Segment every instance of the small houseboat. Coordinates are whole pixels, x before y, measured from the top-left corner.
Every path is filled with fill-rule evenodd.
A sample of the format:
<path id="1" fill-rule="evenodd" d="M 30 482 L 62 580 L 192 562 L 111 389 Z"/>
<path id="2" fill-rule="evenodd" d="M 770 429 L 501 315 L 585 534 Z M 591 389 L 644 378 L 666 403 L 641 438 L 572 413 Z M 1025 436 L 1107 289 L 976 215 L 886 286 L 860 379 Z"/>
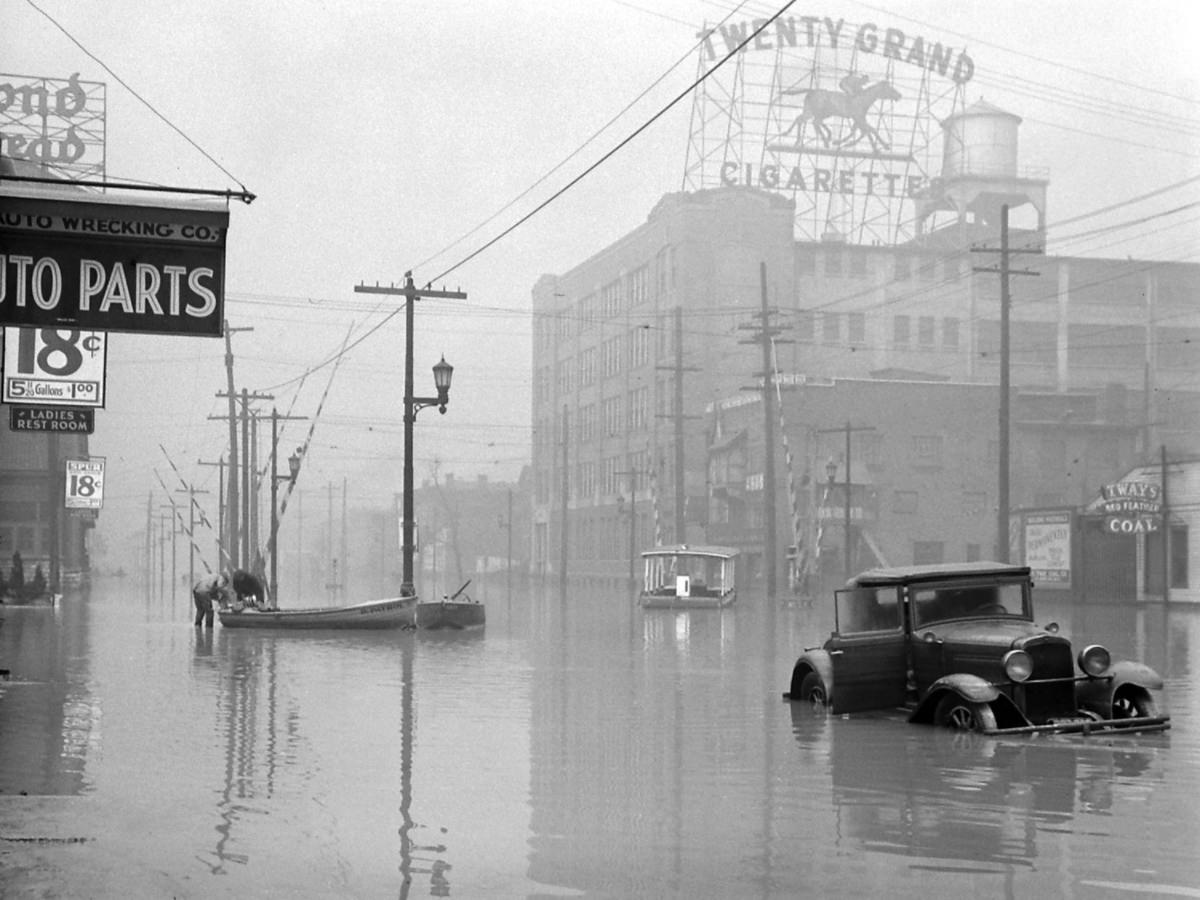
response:
<path id="1" fill-rule="evenodd" d="M 707 545 L 673 545 L 653 548 L 642 553 L 644 576 L 639 602 L 645 608 L 716 608 L 728 606 L 736 599 L 735 585 L 737 550 L 733 548 Z"/>

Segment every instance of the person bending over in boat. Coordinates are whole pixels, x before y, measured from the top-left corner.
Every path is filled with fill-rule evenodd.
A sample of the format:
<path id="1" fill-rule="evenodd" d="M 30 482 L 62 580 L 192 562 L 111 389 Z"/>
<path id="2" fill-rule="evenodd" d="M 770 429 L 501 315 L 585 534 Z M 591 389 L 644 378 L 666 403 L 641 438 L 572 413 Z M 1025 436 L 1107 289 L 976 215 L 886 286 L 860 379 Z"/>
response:
<path id="1" fill-rule="evenodd" d="M 214 615 L 213 605 L 214 601 L 222 607 L 229 605 L 233 599 L 233 594 L 230 586 L 229 577 L 223 573 L 215 573 L 203 577 L 196 582 L 192 590 L 196 613 L 194 625 L 199 628 L 202 624 L 210 629 L 213 625 Z"/>
<path id="2" fill-rule="evenodd" d="M 235 609 L 245 606 L 262 610 L 272 608 L 268 601 L 266 590 L 261 580 L 253 574 L 240 568 L 233 572 L 231 581 L 235 599 Z"/>

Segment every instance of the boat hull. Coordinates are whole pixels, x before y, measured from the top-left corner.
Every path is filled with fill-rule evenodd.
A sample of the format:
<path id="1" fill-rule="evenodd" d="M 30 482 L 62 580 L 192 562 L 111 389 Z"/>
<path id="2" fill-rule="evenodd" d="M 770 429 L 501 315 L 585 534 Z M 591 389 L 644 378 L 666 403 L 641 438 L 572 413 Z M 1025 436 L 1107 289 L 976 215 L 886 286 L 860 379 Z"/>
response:
<path id="1" fill-rule="evenodd" d="M 719 596 L 692 596 L 684 597 L 644 593 L 640 596 L 639 601 L 642 607 L 648 609 L 706 609 L 723 608 L 732 604 L 736 598 L 736 592 L 731 591 Z"/>
<path id="2" fill-rule="evenodd" d="M 272 610 L 222 610 L 218 613 L 222 626 L 229 628 L 247 628 L 287 630 L 340 629 L 384 629 L 413 627 L 417 602 L 415 597 L 400 597 L 372 601 L 340 607 Z"/>
<path id="3" fill-rule="evenodd" d="M 449 600 L 418 602 L 416 609 L 416 627 L 421 630 L 458 630 L 477 629 L 485 626 L 486 618 L 484 605 L 473 601 L 461 602 Z"/>

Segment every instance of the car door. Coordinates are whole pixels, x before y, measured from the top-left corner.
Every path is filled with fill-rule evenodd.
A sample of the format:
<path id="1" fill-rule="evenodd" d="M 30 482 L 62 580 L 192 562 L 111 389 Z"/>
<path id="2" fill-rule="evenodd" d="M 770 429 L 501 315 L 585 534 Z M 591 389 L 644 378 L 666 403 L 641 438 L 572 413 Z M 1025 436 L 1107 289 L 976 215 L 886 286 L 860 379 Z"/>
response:
<path id="1" fill-rule="evenodd" d="M 837 629 L 826 644 L 833 668 L 832 711 L 836 713 L 895 708 L 903 705 L 906 697 L 907 661 L 907 642 L 901 614 L 900 593 L 897 587 L 867 588 L 858 587 L 836 591 Z"/>

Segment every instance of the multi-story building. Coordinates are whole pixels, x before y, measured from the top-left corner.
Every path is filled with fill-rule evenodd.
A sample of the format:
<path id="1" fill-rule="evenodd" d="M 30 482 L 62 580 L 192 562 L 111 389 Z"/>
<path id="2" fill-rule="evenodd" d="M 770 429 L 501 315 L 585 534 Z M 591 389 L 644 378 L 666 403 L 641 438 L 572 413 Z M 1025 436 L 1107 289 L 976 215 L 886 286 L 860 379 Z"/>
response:
<path id="1" fill-rule="evenodd" d="M 897 402 L 933 415 L 925 434 L 952 454 L 965 417 L 995 441 L 1002 366 L 1002 292 L 1008 298 L 1008 377 L 1013 391 L 1026 399 L 1027 421 L 1046 424 L 1036 405 L 1081 428 L 1118 426 L 1122 439 L 1106 444 L 1104 465 L 1088 469 L 1061 428 L 1041 427 L 1036 437 L 1015 427 L 1010 504 L 1082 503 L 1122 467 L 1148 461 L 1164 445 L 1172 455 L 1200 452 L 1200 267 L 1191 264 L 1044 255 L 1047 179 L 1028 177 L 1016 169 L 1016 116 L 978 104 L 947 121 L 947 162 L 914 199 L 918 224 L 915 238 L 901 245 L 851 243 L 832 231 L 821 241 L 793 239 L 793 200 L 767 190 L 733 186 L 665 196 L 642 226 L 562 275 L 543 276 L 534 288 L 533 404 L 533 571 L 558 572 L 565 559 L 570 575 L 622 579 L 634 553 L 654 542 L 711 540 L 709 450 L 729 437 L 715 434 L 710 410 L 762 384 L 765 358 L 781 384 L 837 379 L 916 383 Z M 878 392 L 848 391 L 845 407 L 828 407 L 825 422 L 795 411 L 812 428 L 834 429 L 846 423 L 882 428 Z M 998 505 L 997 443 L 967 466 L 977 507 L 992 512 Z M 928 544 L 965 540 L 956 521 L 922 521 Z M 785 480 L 776 480 L 780 540 L 787 539 Z M 986 557 L 997 550 L 994 516 L 989 539 L 982 528 L 974 541 Z M 888 554 L 895 563 L 923 555 L 911 547 Z M 1120 398 L 1119 422 L 1106 414 Z"/>

